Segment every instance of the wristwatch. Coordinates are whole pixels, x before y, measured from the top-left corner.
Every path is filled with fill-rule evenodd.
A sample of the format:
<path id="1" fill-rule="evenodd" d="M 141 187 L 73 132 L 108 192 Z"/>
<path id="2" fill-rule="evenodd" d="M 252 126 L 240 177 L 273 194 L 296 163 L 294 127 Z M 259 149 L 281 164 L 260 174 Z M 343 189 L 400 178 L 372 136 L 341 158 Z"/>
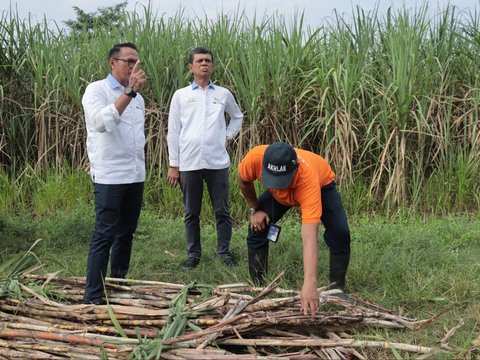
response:
<path id="1" fill-rule="evenodd" d="M 124 94 L 130 97 L 135 98 L 137 95 L 138 94 L 134 91 L 133 90 L 130 86 L 126 86 L 124 90 Z"/>
<path id="2" fill-rule="evenodd" d="M 258 208 L 250 208 L 250 214 L 253 215 L 260 209 Z"/>

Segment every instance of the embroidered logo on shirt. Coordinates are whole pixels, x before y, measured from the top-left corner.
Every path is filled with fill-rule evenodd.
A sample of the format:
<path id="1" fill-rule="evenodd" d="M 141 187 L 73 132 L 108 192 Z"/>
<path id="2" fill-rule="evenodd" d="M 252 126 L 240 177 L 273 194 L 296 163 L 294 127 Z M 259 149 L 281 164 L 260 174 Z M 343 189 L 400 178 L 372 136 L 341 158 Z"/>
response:
<path id="1" fill-rule="evenodd" d="M 213 102 L 213 104 L 218 104 L 223 105 L 222 101 L 220 101 L 222 100 L 216 97 L 214 97 Z"/>
<path id="2" fill-rule="evenodd" d="M 196 97 L 191 97 L 189 98 L 188 98 L 187 102 L 189 103 L 193 103 L 197 101 Z"/>

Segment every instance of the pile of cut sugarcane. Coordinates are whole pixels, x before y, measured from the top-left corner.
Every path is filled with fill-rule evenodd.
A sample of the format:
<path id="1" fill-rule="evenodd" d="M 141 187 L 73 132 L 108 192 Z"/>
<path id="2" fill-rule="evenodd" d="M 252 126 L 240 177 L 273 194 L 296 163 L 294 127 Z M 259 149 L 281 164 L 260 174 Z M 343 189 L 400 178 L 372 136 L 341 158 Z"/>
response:
<path id="1" fill-rule="evenodd" d="M 444 350 L 449 346 L 429 347 L 410 344 L 355 339 L 351 332 L 368 327 L 379 327 L 395 329 L 418 330 L 432 322 L 438 315 L 430 319 L 418 321 L 397 315 L 375 304 L 356 298 L 345 300 L 335 295 L 333 290 L 318 289 L 322 306 L 315 317 L 305 316 L 301 310 L 299 292 L 278 288 L 281 274 L 265 288 L 254 288 L 245 284 L 233 284 L 214 287 L 192 283 L 187 285 L 158 282 L 107 278 L 105 284 L 107 304 L 98 306 L 81 304 L 85 278 L 61 277 L 57 273 L 48 275 L 23 274 L 12 283 L 3 283 L 3 295 L 16 285 L 20 297 L 0 296 L 0 358 L 57 359 L 69 358 L 88 359 L 299 359 L 365 359 L 365 349 L 389 348 L 396 353 L 402 351 L 414 353 L 423 358 Z"/>

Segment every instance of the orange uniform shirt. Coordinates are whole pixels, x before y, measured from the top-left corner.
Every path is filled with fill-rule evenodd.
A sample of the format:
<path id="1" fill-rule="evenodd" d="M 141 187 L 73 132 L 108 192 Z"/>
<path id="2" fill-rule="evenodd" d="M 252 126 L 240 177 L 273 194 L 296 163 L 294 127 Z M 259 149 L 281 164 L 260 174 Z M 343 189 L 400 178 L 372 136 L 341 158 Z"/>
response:
<path id="1" fill-rule="evenodd" d="M 299 206 L 301 210 L 302 223 L 314 223 L 319 222 L 322 214 L 321 192 L 321 188 L 335 180 L 335 175 L 330 166 L 324 158 L 312 152 L 295 148 L 299 165 L 290 185 L 285 189 L 267 189 L 279 203 L 288 206 Z M 260 145 L 250 150 L 238 166 L 239 175 L 244 181 L 251 182 L 257 179 L 261 182 L 263 158 L 267 145 Z"/>

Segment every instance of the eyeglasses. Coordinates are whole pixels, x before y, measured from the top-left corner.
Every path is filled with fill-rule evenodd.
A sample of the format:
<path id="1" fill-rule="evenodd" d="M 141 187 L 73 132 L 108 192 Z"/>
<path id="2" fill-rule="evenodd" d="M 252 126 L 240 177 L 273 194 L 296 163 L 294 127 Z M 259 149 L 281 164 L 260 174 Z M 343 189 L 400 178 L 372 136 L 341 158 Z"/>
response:
<path id="1" fill-rule="evenodd" d="M 113 59 L 122 61 L 128 64 L 129 67 L 131 67 L 135 65 L 138 60 L 134 59 L 127 59 L 117 58 L 113 58 Z"/>

